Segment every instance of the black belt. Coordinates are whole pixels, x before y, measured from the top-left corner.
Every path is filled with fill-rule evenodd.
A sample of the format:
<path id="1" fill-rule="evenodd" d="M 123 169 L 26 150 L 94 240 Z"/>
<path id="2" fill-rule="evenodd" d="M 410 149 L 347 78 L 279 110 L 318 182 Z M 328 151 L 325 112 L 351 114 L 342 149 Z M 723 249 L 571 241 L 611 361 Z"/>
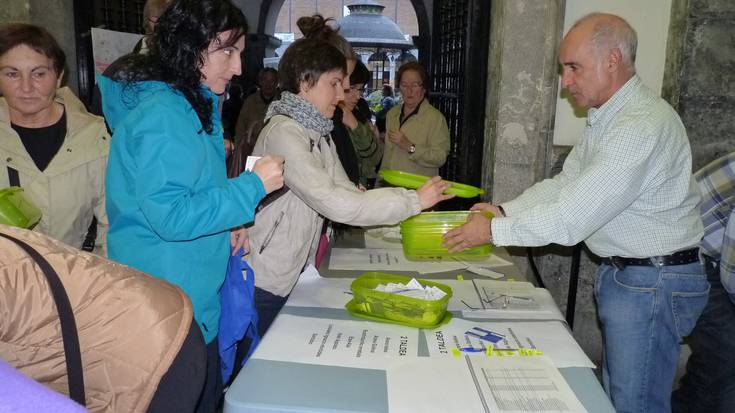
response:
<path id="1" fill-rule="evenodd" d="M 616 256 L 610 257 L 605 257 L 601 258 L 602 263 L 613 266 L 622 271 L 627 266 L 661 266 L 684 265 L 699 261 L 699 248 L 693 248 L 681 251 L 669 255 L 661 256 L 656 256 L 645 258 L 628 258 Z"/>

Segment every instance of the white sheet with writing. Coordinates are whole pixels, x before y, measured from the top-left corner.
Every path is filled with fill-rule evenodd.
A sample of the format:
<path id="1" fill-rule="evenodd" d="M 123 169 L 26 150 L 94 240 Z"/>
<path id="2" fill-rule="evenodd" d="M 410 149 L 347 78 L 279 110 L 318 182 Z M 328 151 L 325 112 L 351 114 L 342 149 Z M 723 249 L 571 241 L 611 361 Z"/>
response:
<path id="1" fill-rule="evenodd" d="M 495 358 L 467 355 L 457 359 L 427 359 L 409 360 L 392 366 L 387 373 L 387 383 L 390 411 L 396 413 L 420 412 L 425 413 L 468 412 L 488 413 L 495 412 L 509 413 L 548 412 L 580 413 L 586 411 L 556 368 L 546 357 L 507 358 Z M 439 395 L 452 395 L 443 398 Z"/>
<path id="2" fill-rule="evenodd" d="M 536 349 L 541 350 L 543 354 L 551 359 L 557 368 L 572 367 L 580 367 L 595 368 L 595 366 L 582 350 L 563 324 L 557 321 L 535 322 L 497 322 L 475 321 L 453 318 L 450 323 L 433 330 L 424 330 L 431 357 L 454 357 L 451 349 L 468 347 L 479 348 L 485 348 L 491 343 L 496 350 L 513 349 Z M 497 337 L 502 337 L 498 342 L 491 342 Z M 477 337 L 488 335 L 486 339 Z"/>
<path id="3" fill-rule="evenodd" d="M 419 329 L 384 323 L 302 317 L 288 314 L 280 314 L 260 343 L 252 357 L 260 359 L 376 369 L 385 369 L 400 360 L 417 357 Z"/>

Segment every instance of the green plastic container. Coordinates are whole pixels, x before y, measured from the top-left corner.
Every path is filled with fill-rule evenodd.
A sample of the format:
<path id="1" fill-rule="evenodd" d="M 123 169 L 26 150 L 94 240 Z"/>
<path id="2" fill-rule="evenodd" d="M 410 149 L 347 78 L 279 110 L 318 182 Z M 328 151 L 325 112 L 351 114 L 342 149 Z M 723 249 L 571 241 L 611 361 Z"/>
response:
<path id="1" fill-rule="evenodd" d="M 451 314 L 446 311 L 449 299 L 452 295 L 452 289 L 445 285 L 427 280 L 417 279 L 422 285 L 434 286 L 447 293 L 444 297 L 438 300 L 431 301 L 374 290 L 378 285 L 390 283 L 409 283 L 411 277 L 375 272 L 366 272 L 352 282 L 351 287 L 353 298 L 346 306 L 347 311 L 356 316 L 376 321 L 395 323 L 407 326 L 421 328 L 435 328 L 451 320 Z"/>
<path id="2" fill-rule="evenodd" d="M 30 228 L 36 224 L 41 218 L 41 211 L 25 196 L 22 188 L 18 187 L 10 187 L 8 188 L 0 189 L 0 224 L 24 228 Z"/>
<path id="3" fill-rule="evenodd" d="M 394 170 L 381 170 L 380 173 L 381 178 L 390 184 L 395 186 L 399 186 L 412 189 L 417 189 L 430 179 L 430 177 Z M 485 193 L 484 190 L 473 186 L 450 181 L 445 181 L 452 185 L 444 192 L 447 194 L 453 194 L 462 198 L 471 198 L 476 197 Z"/>
<path id="4" fill-rule="evenodd" d="M 458 253 L 451 253 L 442 245 L 444 234 L 466 222 L 469 214 L 478 212 L 462 211 L 443 211 L 439 212 L 425 212 L 405 220 L 400 225 L 404 255 L 411 260 L 434 260 L 445 257 L 454 257 L 466 260 L 479 260 L 487 258 L 492 250 L 492 245 L 488 244 L 468 249 Z M 493 216 L 488 212 L 483 212 L 487 216 Z"/>

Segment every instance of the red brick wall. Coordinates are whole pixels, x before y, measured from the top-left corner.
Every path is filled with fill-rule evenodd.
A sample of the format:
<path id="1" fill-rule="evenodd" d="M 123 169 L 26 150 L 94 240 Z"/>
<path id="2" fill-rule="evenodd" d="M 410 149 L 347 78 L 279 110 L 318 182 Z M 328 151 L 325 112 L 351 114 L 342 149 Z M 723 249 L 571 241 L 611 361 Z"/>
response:
<path id="1" fill-rule="evenodd" d="M 333 17 L 338 20 L 342 17 L 343 5 L 352 4 L 354 0 L 285 0 L 279 13 L 276 25 L 276 32 L 283 33 L 292 32 L 296 34 L 296 38 L 300 37 L 300 32 L 295 24 L 299 17 L 304 16 L 312 15 L 317 12 L 326 17 Z M 418 35 L 418 24 L 415 12 L 410 0 L 375 0 L 387 7 L 383 10 L 383 14 L 397 22 L 404 34 L 414 35 Z"/>

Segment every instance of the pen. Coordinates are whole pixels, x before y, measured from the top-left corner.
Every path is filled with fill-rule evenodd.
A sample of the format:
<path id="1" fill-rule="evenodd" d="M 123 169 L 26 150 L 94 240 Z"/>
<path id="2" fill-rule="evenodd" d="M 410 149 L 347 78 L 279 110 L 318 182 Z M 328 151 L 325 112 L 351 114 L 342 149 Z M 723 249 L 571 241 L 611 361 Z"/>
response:
<path id="1" fill-rule="evenodd" d="M 280 223 L 282 218 L 283 218 L 285 211 L 281 211 L 280 215 L 279 215 L 274 224 L 274 225 L 267 235 L 262 245 L 259 250 L 259 254 L 263 254 L 262 253 L 268 245 L 272 239 L 278 226 Z"/>

